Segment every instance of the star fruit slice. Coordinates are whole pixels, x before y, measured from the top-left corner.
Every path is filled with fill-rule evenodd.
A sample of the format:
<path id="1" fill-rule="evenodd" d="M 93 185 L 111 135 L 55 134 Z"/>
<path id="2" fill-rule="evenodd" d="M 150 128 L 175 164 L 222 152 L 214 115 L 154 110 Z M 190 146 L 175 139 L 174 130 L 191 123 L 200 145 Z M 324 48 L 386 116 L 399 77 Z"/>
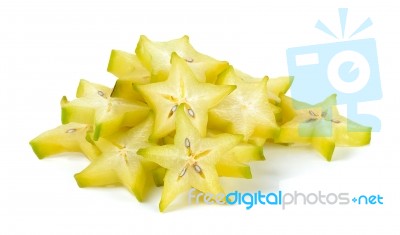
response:
<path id="1" fill-rule="evenodd" d="M 122 131 L 117 133 L 106 139 L 100 138 L 97 142 L 97 146 L 101 151 L 101 155 L 96 159 L 90 163 L 90 165 L 81 172 L 75 175 L 75 179 L 80 187 L 116 185 L 120 184 L 127 188 L 139 201 L 143 200 L 146 187 L 151 177 L 150 170 L 155 168 L 155 164 L 145 160 L 136 153 L 138 149 L 148 147 L 154 144 L 147 142 L 152 129 L 153 123 L 153 117 L 149 116 L 145 121 L 127 131 Z"/>
<path id="2" fill-rule="evenodd" d="M 110 97 L 112 91 L 110 88 L 91 83 L 85 80 L 81 80 L 80 84 L 77 91 L 77 99 L 70 101 L 64 96 L 61 101 L 62 115 L 62 123 L 65 124 L 70 122 L 74 122 L 92 125 L 94 126 L 93 139 L 97 140 L 101 137 L 111 135 L 123 127 L 132 127 L 143 120 L 148 115 L 148 108 L 144 103 L 129 101 L 119 98 Z"/>
<path id="3" fill-rule="evenodd" d="M 183 103 L 185 112 L 194 126 L 198 129 L 202 136 L 206 135 L 207 124 L 208 120 L 208 110 L 216 105 L 235 89 L 235 85 L 217 85 L 201 82 L 197 80 L 195 75 L 187 64 L 185 60 L 180 57 L 175 53 L 172 53 L 171 60 L 171 69 L 167 80 L 162 82 L 153 83 L 144 85 L 133 85 L 141 94 L 155 114 L 155 123 L 153 133 L 151 138 L 158 139 L 166 136 L 175 130 L 175 114 L 178 107 Z"/>
<path id="4" fill-rule="evenodd" d="M 244 136 L 244 141 L 262 146 L 268 138 L 273 138 L 278 128 L 275 118 L 272 106 L 268 101 L 267 86 L 268 78 L 266 77 L 261 80 L 245 81 L 235 71 L 233 67 L 229 67 L 218 79 L 217 84 L 226 85 L 235 85 L 238 87 L 220 103 L 209 111 L 209 126 L 210 128 L 234 134 L 240 134 Z"/>
<path id="5" fill-rule="evenodd" d="M 322 102 L 315 105 L 311 105 L 285 96 L 281 97 L 282 115 L 287 120 L 281 127 L 280 133 L 274 142 L 281 143 L 308 143 L 329 161 L 331 161 L 335 146 L 361 146 L 370 144 L 371 134 L 371 128 L 356 123 L 340 115 L 336 106 L 336 95 L 331 95 Z"/>
<path id="6" fill-rule="evenodd" d="M 62 153 L 71 152 L 76 152 L 81 153 L 91 160 L 96 159 L 100 153 L 99 149 L 87 138 L 91 131 L 91 126 L 86 124 L 74 123 L 69 123 L 64 125 L 59 126 L 51 130 L 46 131 L 30 141 L 30 144 L 33 150 L 39 159 L 41 159 L 58 154 Z"/>
<path id="7" fill-rule="evenodd" d="M 177 127 L 173 145 L 154 146 L 138 150 L 138 154 L 149 160 L 154 162 L 167 169 L 164 181 L 164 186 L 161 199 L 159 206 L 160 211 L 164 211 L 171 202 L 180 194 L 187 191 L 192 187 L 204 193 L 211 193 L 215 195 L 223 192 L 222 188 L 219 181 L 219 177 L 216 169 L 216 165 L 226 152 L 241 142 L 243 136 L 227 134 L 222 134 L 212 138 L 202 138 L 199 132 L 188 118 L 184 109 L 184 105 L 180 105 L 177 112 L 176 119 Z"/>
<path id="8" fill-rule="evenodd" d="M 133 101 L 144 101 L 142 97 L 136 90 L 132 88 L 132 84 L 146 84 L 150 83 L 150 73 L 142 64 L 136 55 L 119 50 L 112 50 L 111 53 L 107 70 L 118 78 L 113 89 L 111 96 L 113 97 L 122 98 Z"/>
<path id="9" fill-rule="evenodd" d="M 170 61 L 171 53 L 175 52 L 186 61 L 186 62 L 194 72 L 199 81 L 214 83 L 218 75 L 228 67 L 228 63 L 224 61 L 219 61 L 206 55 L 197 52 L 190 43 L 188 35 L 180 38 L 164 42 L 157 42 L 149 40 L 147 37 L 142 35 L 140 38 L 135 51 L 138 57 L 147 69 L 152 72 L 152 81 L 162 81 L 167 79 L 171 66 Z"/>

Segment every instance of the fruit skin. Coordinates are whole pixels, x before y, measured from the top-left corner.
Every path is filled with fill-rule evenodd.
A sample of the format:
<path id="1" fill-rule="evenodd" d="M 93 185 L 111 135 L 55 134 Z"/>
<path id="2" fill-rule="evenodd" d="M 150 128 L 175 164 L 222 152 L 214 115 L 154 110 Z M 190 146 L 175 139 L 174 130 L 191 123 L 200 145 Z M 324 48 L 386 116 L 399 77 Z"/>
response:
<path id="1" fill-rule="evenodd" d="M 153 133 L 151 139 L 159 139 L 166 136 L 175 130 L 175 113 L 178 106 L 184 104 L 185 112 L 194 126 L 198 129 L 202 136 L 206 135 L 208 116 L 208 110 L 217 105 L 230 93 L 237 87 L 233 85 L 217 85 L 201 82 L 197 80 L 195 75 L 188 65 L 186 61 L 180 57 L 176 53 L 172 53 L 171 58 L 171 69 L 167 80 L 160 82 L 143 85 L 133 85 L 139 91 L 149 106 L 155 112 L 155 123 Z"/>
<path id="2" fill-rule="evenodd" d="M 112 97 L 123 98 L 127 100 L 134 101 L 144 101 L 142 97 L 136 90 L 132 88 L 132 84 L 146 84 L 150 83 L 151 74 L 142 64 L 136 55 L 122 51 L 118 50 L 111 50 L 110 58 L 107 70 L 118 78 L 116 82 L 111 95 Z"/>
<path id="3" fill-rule="evenodd" d="M 129 101 L 119 98 L 110 97 L 111 89 L 99 89 L 99 86 L 83 80 L 81 80 L 77 93 L 77 99 L 70 101 L 64 96 L 61 101 L 62 119 L 63 124 L 74 122 L 93 125 L 94 129 L 93 134 L 93 140 L 97 140 L 101 137 L 109 136 L 123 127 L 132 127 L 146 118 L 148 111 L 148 107 L 142 103 Z"/>
<path id="4" fill-rule="evenodd" d="M 340 115 L 336 107 L 336 95 L 331 95 L 324 101 L 315 105 L 311 105 L 285 96 L 281 97 L 282 116 L 284 122 L 280 129 L 280 133 L 275 140 L 276 143 L 308 143 L 329 161 L 331 161 L 334 150 L 336 146 L 358 146 L 369 145 L 371 138 L 371 128 L 356 123 Z"/>
<path id="5" fill-rule="evenodd" d="M 81 153 L 91 160 L 95 159 L 99 156 L 100 152 L 98 148 L 90 142 L 87 138 L 91 130 L 90 125 L 77 123 L 67 123 L 69 124 L 62 125 L 50 130 L 44 132 L 30 141 L 29 144 L 31 145 L 32 149 L 39 159 L 43 159 L 44 158 L 62 153 L 71 152 L 77 152 Z"/>
<path id="6" fill-rule="evenodd" d="M 242 136 L 227 134 L 221 134 L 214 138 L 202 138 L 200 133 L 193 125 L 185 113 L 184 106 L 180 104 L 176 116 L 176 134 L 174 138 L 174 145 L 154 146 L 138 150 L 138 154 L 149 160 L 154 162 L 167 169 L 164 179 L 164 187 L 159 207 L 160 211 L 164 211 L 168 206 L 177 196 L 193 187 L 205 193 L 208 192 L 216 194 L 223 192 L 215 166 L 225 153 L 242 141 Z"/>
<path id="7" fill-rule="evenodd" d="M 101 138 L 95 143 L 101 151 L 101 155 L 93 161 L 89 166 L 79 173 L 75 175 L 75 179 L 80 187 L 89 187 L 98 186 L 117 185 L 121 184 L 134 194 L 138 201 L 143 201 L 145 192 L 147 188 L 149 180 L 151 177 L 150 172 L 158 166 L 153 163 L 145 160 L 136 153 L 138 149 L 148 147 L 155 144 L 148 141 L 153 125 L 153 115 L 150 115 L 145 121 L 133 128 L 119 132 L 111 136 L 107 139 Z"/>
<path id="8" fill-rule="evenodd" d="M 185 60 L 185 61 L 190 67 L 196 75 L 197 79 L 202 82 L 214 83 L 218 75 L 228 67 L 228 63 L 224 61 L 219 61 L 206 55 L 197 52 L 189 42 L 189 37 L 186 35 L 180 38 L 164 42 L 158 42 L 152 41 L 145 36 L 141 35 L 135 51 L 138 57 L 143 64 L 152 74 L 152 82 L 157 82 L 166 80 L 170 70 L 170 59 L 171 53 L 175 53 Z"/>
<path id="9" fill-rule="evenodd" d="M 277 132 L 278 128 L 271 105 L 268 101 L 267 87 L 268 77 L 261 79 L 248 79 L 249 75 L 243 75 L 243 73 L 238 73 L 232 66 L 223 73 L 218 78 L 217 84 L 224 85 L 234 85 L 238 87 L 216 106 L 209 111 L 209 119 L 208 128 L 215 129 L 224 132 L 235 134 L 240 134 L 244 136 L 244 141 L 250 143 L 260 146 L 264 144 L 267 139 L 273 138 Z"/>

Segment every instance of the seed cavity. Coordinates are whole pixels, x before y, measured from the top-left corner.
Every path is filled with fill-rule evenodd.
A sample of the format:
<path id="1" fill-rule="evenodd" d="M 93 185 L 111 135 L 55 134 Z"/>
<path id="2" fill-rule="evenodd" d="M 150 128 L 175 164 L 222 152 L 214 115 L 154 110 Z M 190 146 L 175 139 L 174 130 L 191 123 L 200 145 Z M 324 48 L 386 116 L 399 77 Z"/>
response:
<path id="1" fill-rule="evenodd" d="M 66 133 L 73 133 L 77 131 L 77 129 L 73 128 L 71 129 L 66 130 L 65 134 Z"/>
<path id="2" fill-rule="evenodd" d="M 189 139 L 187 138 L 185 138 L 185 146 L 186 148 L 190 148 L 191 144 Z"/>
<path id="3" fill-rule="evenodd" d="M 309 114 L 312 116 L 313 116 L 317 117 L 318 115 L 314 112 L 311 110 L 309 110 Z"/>
<path id="4" fill-rule="evenodd" d="M 176 111 L 178 107 L 178 105 L 174 105 L 171 109 L 169 113 L 168 118 L 170 118 Z"/>
<path id="5" fill-rule="evenodd" d="M 195 114 L 193 110 L 190 108 L 189 108 L 187 112 L 188 112 L 188 113 L 191 117 L 195 118 Z"/>
<path id="6" fill-rule="evenodd" d="M 197 165 L 193 165 L 194 168 L 197 173 L 201 173 L 202 171 L 201 167 L 200 166 L 196 164 Z"/>
<path id="7" fill-rule="evenodd" d="M 318 119 L 312 118 L 309 119 L 305 121 L 305 123 L 309 123 L 317 120 Z"/>
<path id="8" fill-rule="evenodd" d="M 105 97 L 103 96 L 105 95 L 103 91 L 99 90 L 97 91 L 99 92 L 97 92 L 99 96 Z"/>
<path id="9" fill-rule="evenodd" d="M 184 59 L 186 60 L 186 62 L 191 63 L 195 60 L 194 59 L 189 57 L 189 58 Z"/>
<path id="10" fill-rule="evenodd" d="M 183 177 L 185 174 L 187 170 L 187 167 L 183 168 L 179 175 L 179 177 Z"/>

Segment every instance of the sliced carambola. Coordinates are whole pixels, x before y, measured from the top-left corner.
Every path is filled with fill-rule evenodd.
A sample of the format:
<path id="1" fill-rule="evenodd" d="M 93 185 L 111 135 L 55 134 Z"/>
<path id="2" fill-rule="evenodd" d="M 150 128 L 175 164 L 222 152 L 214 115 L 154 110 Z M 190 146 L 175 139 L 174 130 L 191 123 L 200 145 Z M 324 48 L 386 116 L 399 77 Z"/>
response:
<path id="1" fill-rule="evenodd" d="M 228 64 L 227 62 L 219 61 L 206 55 L 200 53 L 195 50 L 190 43 L 188 36 L 164 42 L 155 42 L 150 40 L 145 36 L 142 35 L 138 43 L 135 51 L 138 57 L 144 65 L 152 74 L 152 81 L 162 81 L 167 79 L 171 65 L 170 62 L 171 53 L 175 52 L 187 62 L 187 63 L 194 72 L 199 80 L 200 81 L 213 83 L 219 74 L 227 68 Z"/>
<path id="2" fill-rule="evenodd" d="M 315 105 L 311 105 L 282 95 L 282 100 L 281 104 L 283 117 L 285 117 L 285 122 L 281 127 L 280 133 L 274 142 L 281 143 L 309 143 L 322 155 L 329 161 L 331 161 L 335 146 L 360 146 L 369 144 L 371 136 L 371 128 L 356 123 L 340 115 L 336 107 L 336 95 L 331 95 L 324 101 Z"/>
<path id="3" fill-rule="evenodd" d="M 232 66 L 218 78 L 217 84 L 226 85 L 234 85 L 238 87 L 220 103 L 209 111 L 209 127 L 233 134 L 239 134 L 243 135 L 245 141 L 262 146 L 267 138 L 273 138 L 275 133 L 278 129 L 273 111 L 271 105 L 268 101 L 267 87 L 268 77 L 261 80 L 247 81 L 243 80 L 235 71 Z"/>
<path id="4" fill-rule="evenodd" d="M 235 146 L 242 140 L 242 136 L 227 134 L 222 134 L 212 138 L 202 138 L 200 133 L 193 125 L 187 116 L 183 105 L 180 105 L 177 111 L 176 118 L 176 134 L 174 140 L 174 145 L 153 146 L 139 150 L 138 154 L 149 160 L 154 162 L 167 169 L 164 181 L 164 187 L 159 207 L 160 211 L 164 211 L 167 207 L 177 196 L 193 187 L 204 193 L 211 193 L 215 195 L 223 192 L 216 168 L 217 163 L 225 153 Z"/>
<path id="5" fill-rule="evenodd" d="M 89 141 L 87 137 L 91 130 L 91 126 L 86 124 L 74 123 L 69 123 L 64 125 L 59 126 L 51 130 L 46 131 L 30 141 L 30 145 L 37 156 L 40 159 L 62 153 L 69 152 L 77 152 L 81 153 L 87 157 L 91 160 L 94 160 L 100 153 L 99 149 Z"/>
<path id="6" fill-rule="evenodd" d="M 174 52 L 171 58 L 171 69 L 166 81 L 142 85 L 135 85 L 135 87 L 142 95 L 150 107 L 155 113 L 155 123 L 152 138 L 158 139 L 166 136 L 175 130 L 175 114 L 178 106 L 183 104 L 185 113 L 196 128 L 197 128 L 203 137 L 206 133 L 208 117 L 208 110 L 216 105 L 235 89 L 235 85 L 217 85 L 201 82 L 197 80 L 195 75 L 187 64 L 188 63 Z"/>
<path id="7" fill-rule="evenodd" d="M 119 98 L 110 97 L 111 89 L 99 89 L 98 85 L 87 82 L 80 82 L 85 85 L 83 88 L 80 86 L 77 93 L 78 98 L 69 102 L 65 96 L 61 101 L 62 113 L 62 123 L 65 124 L 71 122 L 89 124 L 94 126 L 93 140 L 98 140 L 98 138 L 110 135 L 116 132 L 122 127 L 131 127 L 142 121 L 147 116 L 148 108 L 144 103 L 129 101 Z"/>
<path id="8" fill-rule="evenodd" d="M 135 101 L 143 101 L 143 99 L 137 91 L 132 88 L 132 84 L 146 84 L 150 82 L 150 73 L 142 64 L 135 54 L 133 54 L 118 50 L 112 50 L 107 70 L 118 78 L 113 89 L 111 96 L 125 99 Z"/>
<path id="9" fill-rule="evenodd" d="M 138 149 L 147 147 L 152 145 L 148 140 L 153 124 L 153 119 L 151 115 L 146 120 L 130 130 L 117 133 L 107 139 L 101 138 L 97 141 L 97 145 L 102 154 L 98 158 L 91 162 L 91 164 L 81 172 L 75 175 L 75 179 L 80 187 L 97 186 L 116 185 L 121 184 L 134 194 L 139 201 L 143 200 L 146 187 L 151 176 L 149 171 L 155 166 L 151 167 L 152 164 L 144 159 L 136 153 Z"/>

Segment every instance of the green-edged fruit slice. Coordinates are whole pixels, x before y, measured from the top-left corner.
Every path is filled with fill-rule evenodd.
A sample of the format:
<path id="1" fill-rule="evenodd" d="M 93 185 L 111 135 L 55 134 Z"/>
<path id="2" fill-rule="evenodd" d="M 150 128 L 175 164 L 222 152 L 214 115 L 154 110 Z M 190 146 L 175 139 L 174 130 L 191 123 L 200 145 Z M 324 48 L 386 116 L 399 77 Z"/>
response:
<path id="1" fill-rule="evenodd" d="M 162 82 L 153 83 L 144 85 L 135 85 L 135 87 L 142 95 L 150 107 L 155 113 L 155 123 L 152 138 L 158 139 L 166 136 L 175 130 L 175 114 L 178 107 L 182 104 L 184 105 L 185 113 L 193 124 L 203 136 L 205 136 L 207 127 L 208 115 L 208 110 L 216 105 L 235 89 L 235 85 L 217 85 L 201 82 L 199 82 L 185 60 L 181 58 L 174 52 L 171 57 L 171 69 L 167 80 Z"/>
<path id="2" fill-rule="evenodd" d="M 74 123 L 67 123 L 69 124 L 61 125 L 54 129 L 46 131 L 30 141 L 30 144 L 33 150 L 39 159 L 45 158 L 51 156 L 62 153 L 69 152 L 77 152 L 81 153 L 91 160 L 97 158 L 100 153 L 99 149 L 89 141 L 87 137 L 91 130 L 91 126 L 86 124 Z"/>
<path id="3" fill-rule="evenodd" d="M 96 140 L 100 137 L 108 136 L 116 132 L 122 127 L 132 127 L 144 119 L 148 113 L 148 108 L 145 104 L 138 102 L 134 102 L 119 98 L 110 97 L 111 89 L 100 89 L 99 85 L 81 81 L 77 94 L 77 99 L 69 101 L 64 96 L 61 101 L 62 115 L 62 123 L 64 124 L 74 122 L 93 125 L 94 127 L 93 139 Z"/>
<path id="4" fill-rule="evenodd" d="M 98 148 L 101 150 L 101 154 L 98 158 L 91 162 L 91 164 L 81 172 L 75 175 L 75 179 L 80 187 L 116 185 L 121 184 L 134 194 L 139 201 L 143 200 L 146 187 L 151 176 L 150 172 L 155 166 L 151 167 L 151 163 L 145 160 L 136 153 L 138 149 L 147 147 L 152 145 L 148 140 L 153 124 L 153 119 L 151 115 L 146 120 L 135 127 L 127 131 L 117 133 L 107 139 L 101 138 L 97 143 Z"/>
<path id="5" fill-rule="evenodd" d="M 194 72 L 198 80 L 204 82 L 206 81 L 212 83 L 216 80 L 217 76 L 228 67 L 228 63 L 223 61 L 219 61 L 206 55 L 197 52 L 190 43 L 188 35 L 180 38 L 164 42 L 155 42 L 150 40 L 145 36 L 141 36 L 138 43 L 135 51 L 138 57 L 147 69 L 152 72 L 152 81 L 162 81 L 167 79 L 171 65 L 170 62 L 171 53 L 175 52 L 181 57 L 182 57 Z"/>
<path id="6" fill-rule="evenodd" d="M 205 193 L 209 192 L 215 195 L 223 192 L 216 169 L 216 165 L 226 152 L 238 144 L 242 140 L 242 136 L 227 134 L 222 134 L 213 138 L 202 138 L 199 132 L 188 118 L 184 109 L 184 105 L 180 105 L 177 111 L 176 118 L 177 127 L 176 128 L 176 134 L 174 140 L 174 145 L 154 146 L 139 150 L 138 154 L 149 160 L 154 162 L 167 169 L 164 181 L 164 187 L 159 207 L 160 211 L 164 211 L 167 207 L 177 196 L 193 187 L 198 190 Z"/>
<path id="7" fill-rule="evenodd" d="M 136 55 L 122 51 L 118 50 L 112 50 L 107 70 L 118 78 L 113 89 L 111 96 L 125 99 L 135 101 L 143 101 L 143 99 L 137 91 L 132 88 L 132 84 L 146 84 L 150 83 L 150 79 L 151 75 L 149 71 L 144 67 Z"/>
<path id="8" fill-rule="evenodd" d="M 335 146 L 362 146 L 370 143 L 371 133 L 371 128 L 356 123 L 340 115 L 336 107 L 336 95 L 331 95 L 324 101 L 315 105 L 311 105 L 282 95 L 282 100 L 281 104 L 283 117 L 289 119 L 281 126 L 280 135 L 274 140 L 278 143 L 309 143 L 322 155 L 329 161 L 331 161 Z"/>
<path id="9" fill-rule="evenodd" d="M 234 85 L 238 87 L 220 103 L 209 111 L 209 126 L 210 128 L 234 134 L 239 134 L 243 135 L 246 142 L 253 143 L 260 146 L 263 145 L 267 138 L 273 138 L 278 128 L 275 119 L 273 109 L 268 101 L 267 86 L 268 79 L 267 77 L 261 80 L 245 81 L 238 75 L 232 67 L 229 67 L 218 79 L 217 84 L 226 85 Z"/>

